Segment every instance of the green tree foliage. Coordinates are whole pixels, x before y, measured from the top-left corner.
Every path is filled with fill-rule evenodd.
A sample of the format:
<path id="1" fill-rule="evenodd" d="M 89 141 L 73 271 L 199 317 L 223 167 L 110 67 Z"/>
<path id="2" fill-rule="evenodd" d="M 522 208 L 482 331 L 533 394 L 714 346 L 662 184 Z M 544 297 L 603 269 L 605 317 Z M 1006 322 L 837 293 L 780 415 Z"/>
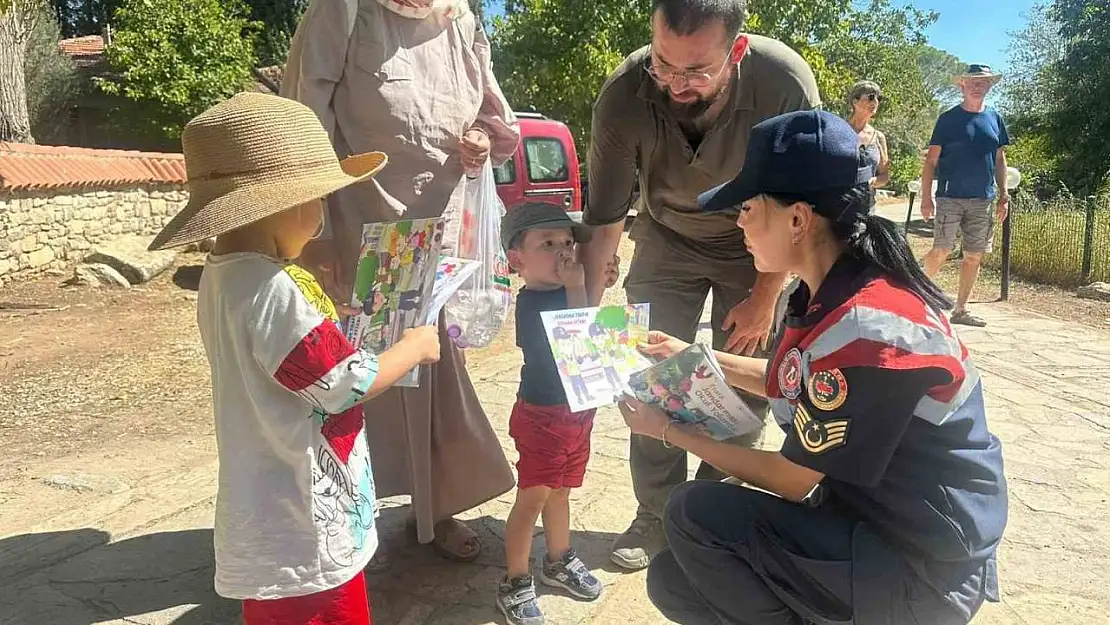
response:
<path id="1" fill-rule="evenodd" d="M 123 0 L 51 0 L 57 21 L 61 28 L 63 38 L 69 38 L 97 34 L 102 34 L 105 27 L 110 23 L 117 8 L 121 5 Z"/>
<path id="2" fill-rule="evenodd" d="M 291 40 L 302 15 L 308 4 L 308 0 L 245 0 L 250 9 L 249 19 L 261 23 L 261 30 L 257 38 L 255 48 L 259 64 L 265 67 L 275 65 L 284 65 Z"/>
<path id="3" fill-rule="evenodd" d="M 210 106 L 240 91 L 251 83 L 251 70 L 255 64 L 254 42 L 257 24 L 247 21 L 245 8 L 235 0 L 127 0 L 116 14 L 116 28 L 113 41 L 107 50 L 108 61 L 118 76 L 97 81 L 106 92 L 123 96 L 137 105 L 138 118 L 128 120 L 129 125 L 138 124 L 137 130 L 146 130 L 170 139 L 178 138 L 185 122 Z"/>
<path id="4" fill-rule="evenodd" d="M 1009 51 L 1010 72 L 1003 84 L 1002 106 L 1015 141 L 1009 152 L 1010 162 L 1028 175 L 1034 191 L 1051 191 L 1061 184 L 1079 194 L 1094 193 L 1110 173 L 1110 144 L 1105 140 L 1110 134 L 1110 68 L 1105 59 L 1110 58 L 1110 0 L 1052 0 L 1048 4 L 1038 5 L 1028 14 L 1026 28 L 1012 35 Z"/>
<path id="5" fill-rule="evenodd" d="M 71 59 L 59 50 L 58 43 L 61 37 L 60 28 L 51 9 L 44 4 L 39 7 L 39 14 L 28 37 L 24 68 L 24 73 L 29 119 L 33 135 L 40 141 L 51 141 L 65 121 L 66 113 L 80 89 L 80 80 Z"/>
<path id="6" fill-rule="evenodd" d="M 894 5 L 890 0 L 870 0 L 865 6 L 849 0 L 752 0 L 746 31 L 780 39 L 798 51 L 813 68 L 826 107 L 847 114 L 846 92 L 854 81 L 865 78 L 878 81 L 889 98 L 876 124 L 885 131 L 898 160 L 896 183 L 903 184 L 917 175 L 921 151 L 939 109 L 938 97 L 947 93 L 939 74 L 951 70 L 953 57 L 925 46 L 923 32 L 936 18 L 936 14 Z M 511 103 L 519 109 L 539 111 L 566 122 L 574 132 L 580 155 L 588 148 L 592 106 L 602 83 L 627 55 L 650 41 L 650 0 L 600 0 L 590 3 L 574 3 L 563 0 L 508 0 L 504 16 L 493 19 L 494 68 Z"/>

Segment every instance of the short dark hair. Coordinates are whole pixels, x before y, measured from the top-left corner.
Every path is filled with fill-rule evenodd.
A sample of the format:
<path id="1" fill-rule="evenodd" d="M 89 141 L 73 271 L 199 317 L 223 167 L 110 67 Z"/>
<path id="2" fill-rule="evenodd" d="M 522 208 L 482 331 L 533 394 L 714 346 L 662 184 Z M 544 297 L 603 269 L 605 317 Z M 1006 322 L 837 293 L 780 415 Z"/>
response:
<path id="1" fill-rule="evenodd" d="M 748 16 L 748 0 L 652 0 L 652 15 L 659 11 L 669 29 L 682 36 L 690 35 L 715 21 L 723 22 L 727 37 L 732 38 L 739 34 Z"/>

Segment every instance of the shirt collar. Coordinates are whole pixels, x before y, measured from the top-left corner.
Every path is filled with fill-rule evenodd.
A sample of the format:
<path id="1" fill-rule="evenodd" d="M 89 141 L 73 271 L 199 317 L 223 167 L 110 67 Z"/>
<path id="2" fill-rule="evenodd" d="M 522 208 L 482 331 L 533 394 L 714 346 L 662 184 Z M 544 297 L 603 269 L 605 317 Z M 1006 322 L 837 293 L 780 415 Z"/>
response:
<path id="1" fill-rule="evenodd" d="M 788 327 L 807 327 L 815 324 L 831 311 L 839 307 L 860 290 L 866 282 L 873 278 L 877 269 L 867 262 L 847 253 L 839 258 L 830 269 L 816 294 L 810 298 L 810 288 L 802 281 L 791 296 L 785 321 Z"/>

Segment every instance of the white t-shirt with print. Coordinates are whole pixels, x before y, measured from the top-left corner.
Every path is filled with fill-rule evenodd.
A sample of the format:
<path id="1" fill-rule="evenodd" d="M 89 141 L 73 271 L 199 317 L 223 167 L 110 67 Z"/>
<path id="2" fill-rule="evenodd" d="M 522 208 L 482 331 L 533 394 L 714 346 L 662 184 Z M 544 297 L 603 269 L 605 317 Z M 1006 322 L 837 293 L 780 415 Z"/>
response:
<path id="1" fill-rule="evenodd" d="M 203 273 L 198 298 L 198 325 L 211 368 L 214 410 L 220 464 L 215 519 L 215 590 L 222 596 L 235 599 L 272 599 L 310 594 L 340 586 L 361 572 L 375 552 L 378 540 L 374 524 L 374 489 L 361 407 L 352 404 L 369 389 L 378 372 L 377 357 L 353 348 L 341 332 L 334 305 L 306 270 L 257 254 L 210 255 Z"/>

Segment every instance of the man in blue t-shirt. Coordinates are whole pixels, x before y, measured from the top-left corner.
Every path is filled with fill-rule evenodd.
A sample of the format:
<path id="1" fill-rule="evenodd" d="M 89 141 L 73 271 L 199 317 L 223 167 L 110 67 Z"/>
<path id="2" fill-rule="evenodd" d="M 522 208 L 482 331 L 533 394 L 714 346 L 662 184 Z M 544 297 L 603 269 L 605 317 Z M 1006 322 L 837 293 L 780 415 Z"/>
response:
<path id="1" fill-rule="evenodd" d="M 1002 76 L 984 64 L 970 64 L 965 73 L 954 78 L 964 97 L 961 104 L 941 114 L 935 125 L 925 159 L 922 176 L 923 199 L 921 212 L 926 220 L 936 215 L 933 248 L 924 260 L 926 274 L 933 278 L 951 253 L 959 232 L 963 235 L 963 256 L 956 304 L 951 317 L 953 323 L 981 327 L 987 324 L 967 310 L 967 303 L 978 276 L 983 255 L 991 252 L 994 222 L 1006 220 L 1009 196 L 1005 184 L 1007 168 L 1004 147 L 1010 143 L 1003 117 L 993 108 L 985 105 L 985 96 Z M 935 178 L 937 186 L 935 203 L 930 191 Z M 992 216 L 991 205 L 996 199 L 998 204 Z"/>

